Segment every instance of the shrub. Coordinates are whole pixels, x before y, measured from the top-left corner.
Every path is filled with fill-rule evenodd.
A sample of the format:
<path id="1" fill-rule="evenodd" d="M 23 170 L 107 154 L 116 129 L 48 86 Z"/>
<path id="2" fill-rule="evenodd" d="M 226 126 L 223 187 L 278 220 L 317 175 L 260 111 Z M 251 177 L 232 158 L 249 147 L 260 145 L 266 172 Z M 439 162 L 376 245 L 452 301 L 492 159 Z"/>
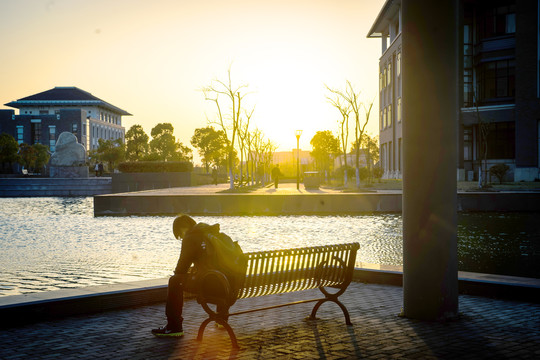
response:
<path id="1" fill-rule="evenodd" d="M 120 172 L 127 173 L 137 173 L 160 172 L 191 172 L 193 168 L 193 164 L 190 162 L 172 162 L 150 161 L 139 161 L 135 162 L 124 162 L 119 164 L 118 168 Z"/>
<path id="2" fill-rule="evenodd" d="M 369 171 L 367 167 L 363 167 L 359 168 L 359 174 L 360 180 L 365 181 L 369 176 Z"/>
<path id="3" fill-rule="evenodd" d="M 374 166 L 372 170 L 373 171 L 373 175 L 376 179 L 380 180 L 382 177 L 384 173 L 384 169 L 382 167 L 378 166 Z"/>
<path id="4" fill-rule="evenodd" d="M 492 166 L 489 170 L 490 175 L 498 178 L 500 184 L 502 184 L 502 182 L 505 176 L 509 169 L 510 169 L 508 165 L 504 164 L 500 163 L 502 164 L 497 164 Z"/>
<path id="5" fill-rule="evenodd" d="M 347 175 L 349 179 L 353 178 L 355 175 L 355 168 L 350 166 L 344 167 L 346 166 L 342 166 L 338 168 L 333 172 L 333 177 L 338 178 L 343 178 L 346 169 L 347 172 Z"/>

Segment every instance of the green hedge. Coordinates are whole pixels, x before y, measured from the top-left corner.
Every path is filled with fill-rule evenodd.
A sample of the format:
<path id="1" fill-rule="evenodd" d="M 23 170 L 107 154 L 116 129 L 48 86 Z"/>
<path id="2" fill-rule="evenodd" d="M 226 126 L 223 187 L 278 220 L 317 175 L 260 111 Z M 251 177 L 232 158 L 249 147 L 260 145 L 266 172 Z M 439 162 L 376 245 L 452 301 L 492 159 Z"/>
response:
<path id="1" fill-rule="evenodd" d="M 147 161 L 139 161 L 137 162 L 123 162 L 118 165 L 118 171 L 125 173 L 138 173 L 161 172 L 191 172 L 193 168 L 193 164 L 190 162 L 169 162 Z"/>

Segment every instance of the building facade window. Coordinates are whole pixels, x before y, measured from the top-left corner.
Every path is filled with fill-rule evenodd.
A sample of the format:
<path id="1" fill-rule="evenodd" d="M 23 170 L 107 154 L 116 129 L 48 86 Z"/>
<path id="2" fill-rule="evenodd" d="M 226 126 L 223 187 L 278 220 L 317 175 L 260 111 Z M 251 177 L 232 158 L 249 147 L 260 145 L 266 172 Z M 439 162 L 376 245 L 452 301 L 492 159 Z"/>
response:
<path id="1" fill-rule="evenodd" d="M 402 138 L 398 138 L 398 169 L 401 173 L 402 165 Z"/>
<path id="2" fill-rule="evenodd" d="M 390 141 L 388 147 L 388 168 L 391 172 L 392 171 L 394 167 L 393 164 L 393 143 L 394 142 Z"/>
<path id="3" fill-rule="evenodd" d="M 490 123 L 487 138 L 488 145 L 487 150 L 487 159 L 515 159 L 515 122 L 501 122 L 499 123 Z"/>
<path id="4" fill-rule="evenodd" d="M 56 136 L 56 127 L 54 126 L 49 126 L 49 148 L 51 152 L 55 152 Z"/>
<path id="5" fill-rule="evenodd" d="M 477 17 L 478 29 L 478 40 L 480 40 L 515 33 L 516 26 L 515 19 L 515 1 L 512 1 L 500 6 L 489 4 L 485 8 L 481 9 Z"/>
<path id="6" fill-rule="evenodd" d="M 397 99 L 397 110 L 396 108 L 397 114 L 396 113 L 397 118 L 397 121 L 400 122 L 401 122 L 402 118 L 402 106 L 401 97 L 400 97 L 398 98 Z"/>
<path id="7" fill-rule="evenodd" d="M 398 52 L 396 58 L 396 77 L 400 77 L 401 75 L 401 52 Z"/>
<path id="8" fill-rule="evenodd" d="M 473 132 L 472 127 L 466 127 L 464 128 L 463 137 L 463 160 L 468 161 L 473 160 L 473 155 L 472 151 L 473 147 L 472 148 L 473 142 Z"/>
<path id="9" fill-rule="evenodd" d="M 17 126 L 16 129 L 16 135 L 17 141 L 19 145 L 23 143 L 24 141 L 24 126 Z"/>
<path id="10" fill-rule="evenodd" d="M 381 165 L 382 169 L 386 171 L 387 170 L 386 165 L 386 144 L 381 144 L 380 149 L 380 155 Z"/>
<path id="11" fill-rule="evenodd" d="M 42 126 L 41 122 L 32 122 L 31 125 L 31 143 L 33 144 L 40 143 L 42 138 Z"/>
<path id="12" fill-rule="evenodd" d="M 392 70 L 391 72 L 392 66 L 390 62 L 388 65 L 387 82 L 387 86 L 390 86 L 392 77 Z"/>
<path id="13" fill-rule="evenodd" d="M 387 108 L 384 108 L 383 117 L 383 129 L 387 127 Z"/>
<path id="14" fill-rule="evenodd" d="M 392 104 L 389 104 L 388 107 L 388 127 L 391 127 L 392 125 Z"/>
<path id="15" fill-rule="evenodd" d="M 472 10 L 466 8 L 464 13 L 463 40 L 463 107 L 470 107 L 474 105 L 473 71 L 473 34 L 472 27 L 473 21 L 472 14 Z"/>
<path id="16" fill-rule="evenodd" d="M 477 88 L 479 91 L 479 99 L 481 103 L 506 102 L 513 102 L 515 95 L 515 60 L 498 60 L 500 61 L 495 61 L 483 63 L 478 67 L 477 79 Z"/>

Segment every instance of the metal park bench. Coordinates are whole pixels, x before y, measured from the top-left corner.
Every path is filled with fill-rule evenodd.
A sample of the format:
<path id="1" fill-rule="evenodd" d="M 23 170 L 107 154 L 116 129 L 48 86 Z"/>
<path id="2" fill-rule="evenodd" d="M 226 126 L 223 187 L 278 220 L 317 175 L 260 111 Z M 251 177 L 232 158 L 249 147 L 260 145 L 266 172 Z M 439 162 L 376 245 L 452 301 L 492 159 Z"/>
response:
<path id="1" fill-rule="evenodd" d="M 359 246 L 358 242 L 349 244 L 333 245 L 281 250 L 246 253 L 248 265 L 243 285 L 235 293 L 231 288 L 227 279 L 222 273 L 214 270 L 209 271 L 202 277 L 197 300 L 209 316 L 200 326 L 197 339 L 202 341 L 205 328 L 210 322 L 214 321 L 226 329 L 234 348 L 238 348 L 236 336 L 228 321 L 229 317 L 258 311 L 311 302 L 316 302 L 309 317 L 310 321 L 316 319 L 316 313 L 322 304 L 329 301 L 337 304 L 343 312 L 347 325 L 352 325 L 347 308 L 338 299 L 346 290 L 352 279 L 356 256 Z M 233 313 L 221 313 L 212 309 L 210 304 L 227 309 L 239 299 L 306 290 L 319 288 L 324 297 L 303 300 L 261 308 L 257 308 Z"/>

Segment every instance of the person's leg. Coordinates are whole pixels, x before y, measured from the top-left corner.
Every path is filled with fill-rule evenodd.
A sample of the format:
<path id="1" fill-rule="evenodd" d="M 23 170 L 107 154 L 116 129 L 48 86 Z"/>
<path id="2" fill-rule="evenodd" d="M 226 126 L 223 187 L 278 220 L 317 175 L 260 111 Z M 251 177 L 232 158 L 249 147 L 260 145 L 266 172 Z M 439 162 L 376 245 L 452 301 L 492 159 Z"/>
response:
<path id="1" fill-rule="evenodd" d="M 180 275 L 173 275 L 169 280 L 168 285 L 168 289 L 166 307 L 167 327 L 172 330 L 182 330 L 182 324 L 183 320 L 182 316 L 183 304 L 183 286 Z"/>
<path id="2" fill-rule="evenodd" d="M 182 324 L 183 320 L 182 316 L 183 298 L 183 285 L 180 276 L 174 275 L 169 280 L 167 299 L 166 306 L 167 325 L 158 328 L 151 331 L 155 336 L 176 337 L 180 337 L 184 335 Z"/>

